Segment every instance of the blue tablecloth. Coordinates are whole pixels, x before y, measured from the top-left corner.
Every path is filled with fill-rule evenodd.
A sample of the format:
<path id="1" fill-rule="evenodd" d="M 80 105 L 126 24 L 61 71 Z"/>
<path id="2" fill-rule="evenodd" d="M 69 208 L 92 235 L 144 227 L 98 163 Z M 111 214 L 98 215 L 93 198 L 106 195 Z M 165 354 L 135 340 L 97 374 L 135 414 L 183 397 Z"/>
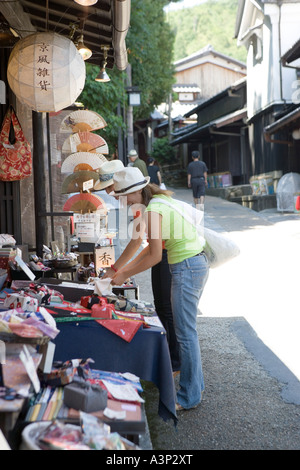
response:
<path id="1" fill-rule="evenodd" d="M 176 396 L 169 351 L 166 335 L 164 330 L 158 327 L 140 328 L 129 343 L 93 320 L 79 321 L 59 322 L 57 326 L 60 332 L 54 341 L 56 345 L 54 360 L 64 361 L 75 358 L 92 358 L 95 362 L 93 368 L 101 370 L 120 372 L 131 372 L 144 380 L 153 382 L 159 389 L 159 406 L 158 413 L 164 420 L 173 419 L 176 424 L 175 398 Z"/>

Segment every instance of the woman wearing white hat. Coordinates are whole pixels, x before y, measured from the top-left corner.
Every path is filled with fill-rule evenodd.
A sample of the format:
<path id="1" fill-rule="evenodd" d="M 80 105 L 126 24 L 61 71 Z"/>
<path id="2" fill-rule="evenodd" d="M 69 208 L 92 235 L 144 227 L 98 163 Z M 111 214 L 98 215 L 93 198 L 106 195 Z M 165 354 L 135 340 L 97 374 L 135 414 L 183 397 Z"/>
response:
<path id="1" fill-rule="evenodd" d="M 180 372 L 180 348 L 176 336 L 174 326 L 171 302 L 171 275 L 167 259 L 167 254 L 163 241 L 162 250 L 162 257 L 161 261 L 151 268 L 151 279 L 154 302 L 157 314 L 166 331 L 167 338 L 174 377 Z M 145 207 L 141 207 L 135 204 L 132 210 L 134 219 L 133 224 L 132 237 L 128 244 L 120 256 L 111 267 L 107 268 L 103 278 L 112 278 L 114 274 L 133 258 L 141 246 L 146 228 L 143 216 Z M 143 175 L 134 170 L 135 174 L 140 176 L 139 177 L 142 182 L 141 187 L 148 184 L 149 178 L 144 179 Z M 124 179 L 121 173 L 120 180 Z M 114 192 L 109 192 L 110 195 L 114 195 Z M 136 190 L 135 185 L 131 190 Z"/>
<path id="2" fill-rule="evenodd" d="M 128 167 L 114 174 L 114 191 L 110 194 L 116 197 L 126 196 L 128 205 L 145 205 L 145 216 L 149 245 L 130 263 L 118 270 L 113 277 L 112 284 L 120 285 L 129 277 L 146 270 L 160 262 L 162 255 L 162 242 L 165 241 L 165 247 L 168 253 L 168 260 L 172 277 L 171 298 L 176 335 L 180 346 L 181 362 L 179 390 L 177 394 L 177 401 L 176 410 L 192 409 L 200 403 L 204 385 L 200 347 L 197 332 L 197 312 L 198 304 L 208 277 L 208 264 L 203 249 L 205 243 L 204 239 L 199 238 L 195 227 L 187 222 L 176 210 L 160 201 L 155 201 L 156 197 L 176 205 L 176 201 L 172 200 L 170 191 L 165 191 L 154 185 L 149 184 L 149 177 L 144 177 L 137 168 Z"/>

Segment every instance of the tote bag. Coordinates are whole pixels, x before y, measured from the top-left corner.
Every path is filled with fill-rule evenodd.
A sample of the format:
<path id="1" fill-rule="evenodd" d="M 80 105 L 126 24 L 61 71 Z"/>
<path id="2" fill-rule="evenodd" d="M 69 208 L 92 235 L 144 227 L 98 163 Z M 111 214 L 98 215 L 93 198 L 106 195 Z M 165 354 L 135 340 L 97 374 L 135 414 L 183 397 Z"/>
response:
<path id="1" fill-rule="evenodd" d="M 0 181 L 15 181 L 23 179 L 30 176 L 32 172 L 32 161 L 30 144 L 26 139 L 14 110 L 11 106 L 7 112 L 4 119 L 0 135 Z"/>
<path id="2" fill-rule="evenodd" d="M 182 201 L 174 200 L 180 207 L 174 205 L 163 199 L 158 198 L 154 198 L 153 201 L 163 203 L 171 207 L 179 213 L 183 218 L 196 227 L 199 236 L 205 239 L 204 251 L 206 255 L 211 268 L 215 268 L 229 261 L 240 254 L 240 250 L 236 243 L 227 236 L 222 233 L 217 232 L 204 226 L 203 223 L 203 212 Z"/>

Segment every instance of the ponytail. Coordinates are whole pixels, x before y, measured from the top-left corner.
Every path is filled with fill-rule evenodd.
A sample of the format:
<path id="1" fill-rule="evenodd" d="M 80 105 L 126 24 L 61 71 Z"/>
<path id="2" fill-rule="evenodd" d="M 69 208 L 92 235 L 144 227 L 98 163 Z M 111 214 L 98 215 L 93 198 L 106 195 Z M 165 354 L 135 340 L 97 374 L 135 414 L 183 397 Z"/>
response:
<path id="1" fill-rule="evenodd" d="M 143 205 L 147 206 L 154 195 L 164 195 L 170 197 L 174 194 L 172 191 L 168 190 L 161 189 L 158 185 L 151 183 L 150 183 L 142 189 Z"/>

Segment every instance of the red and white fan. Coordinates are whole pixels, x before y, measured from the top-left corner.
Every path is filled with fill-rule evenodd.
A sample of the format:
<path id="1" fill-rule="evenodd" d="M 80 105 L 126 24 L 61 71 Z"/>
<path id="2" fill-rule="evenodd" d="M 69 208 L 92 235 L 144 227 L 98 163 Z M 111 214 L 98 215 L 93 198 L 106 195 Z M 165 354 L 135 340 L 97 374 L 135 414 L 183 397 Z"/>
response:
<path id="1" fill-rule="evenodd" d="M 109 152 L 108 146 L 105 140 L 100 136 L 88 131 L 84 131 L 69 135 L 63 144 L 62 149 L 62 153 L 69 153 L 67 154 L 78 152 L 90 152 L 97 153 L 108 154 Z"/>
<path id="2" fill-rule="evenodd" d="M 84 214 L 84 213 L 100 211 L 106 214 L 107 212 L 107 208 L 105 203 L 102 198 L 94 194 L 86 193 L 81 193 L 70 197 L 64 205 L 63 210 L 65 211 L 76 212 Z"/>

